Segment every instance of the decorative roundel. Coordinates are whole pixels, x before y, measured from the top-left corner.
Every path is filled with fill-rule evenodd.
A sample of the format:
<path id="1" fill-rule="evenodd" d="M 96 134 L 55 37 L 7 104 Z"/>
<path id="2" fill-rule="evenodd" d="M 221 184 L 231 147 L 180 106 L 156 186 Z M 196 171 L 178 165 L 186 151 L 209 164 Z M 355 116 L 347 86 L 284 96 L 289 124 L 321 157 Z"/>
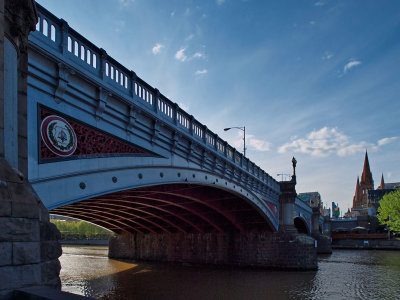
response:
<path id="1" fill-rule="evenodd" d="M 77 147 L 77 138 L 73 128 L 66 120 L 58 116 L 54 115 L 50 115 L 42 121 L 40 130 L 42 139 L 47 147 L 54 153 L 59 156 L 66 157 L 72 155 L 75 151 Z"/>

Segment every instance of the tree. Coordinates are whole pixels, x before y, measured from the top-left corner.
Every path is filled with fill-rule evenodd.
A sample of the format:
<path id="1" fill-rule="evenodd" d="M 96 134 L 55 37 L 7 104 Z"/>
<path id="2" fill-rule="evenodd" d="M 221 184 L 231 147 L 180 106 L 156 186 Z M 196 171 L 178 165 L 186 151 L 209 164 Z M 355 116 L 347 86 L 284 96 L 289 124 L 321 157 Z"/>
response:
<path id="1" fill-rule="evenodd" d="M 396 232 L 400 232 L 400 190 L 397 190 L 390 193 L 384 195 L 380 201 L 380 205 L 378 209 L 378 213 L 377 217 L 381 225 L 385 225 L 392 231 Z"/>

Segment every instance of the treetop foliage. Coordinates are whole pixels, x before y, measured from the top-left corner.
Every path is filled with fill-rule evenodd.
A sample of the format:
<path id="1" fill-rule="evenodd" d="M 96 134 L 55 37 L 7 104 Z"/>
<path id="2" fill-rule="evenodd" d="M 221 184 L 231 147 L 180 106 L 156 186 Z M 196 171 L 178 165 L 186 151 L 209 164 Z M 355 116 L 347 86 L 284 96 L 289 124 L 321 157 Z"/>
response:
<path id="1" fill-rule="evenodd" d="M 380 205 L 378 209 L 378 213 L 377 217 L 381 225 L 385 225 L 392 231 L 396 232 L 400 232 L 400 190 L 396 190 L 384 195 L 380 201 Z"/>

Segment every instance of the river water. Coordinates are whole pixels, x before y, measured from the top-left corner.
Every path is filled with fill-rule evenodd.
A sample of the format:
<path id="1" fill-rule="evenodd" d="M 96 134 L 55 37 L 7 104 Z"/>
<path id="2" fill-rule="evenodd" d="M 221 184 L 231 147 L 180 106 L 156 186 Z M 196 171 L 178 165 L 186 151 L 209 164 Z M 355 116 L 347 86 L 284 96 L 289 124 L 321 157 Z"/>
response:
<path id="1" fill-rule="evenodd" d="M 62 268 L 60 273 L 63 290 L 100 299 L 240 299 L 377 299 L 400 299 L 400 251 L 334 250 L 332 255 L 319 257 L 318 271 L 300 272 L 285 272 L 279 271 L 208 267 L 124 262 L 113 260 L 107 258 L 108 247 L 98 246 L 63 246 L 63 254 L 60 258 Z"/>

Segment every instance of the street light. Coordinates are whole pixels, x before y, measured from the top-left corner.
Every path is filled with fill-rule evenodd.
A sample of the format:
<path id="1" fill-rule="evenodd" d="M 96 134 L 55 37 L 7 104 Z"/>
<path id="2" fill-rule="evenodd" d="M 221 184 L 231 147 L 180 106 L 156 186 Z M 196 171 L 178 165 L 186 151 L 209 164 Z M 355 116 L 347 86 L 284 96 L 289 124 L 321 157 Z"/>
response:
<path id="1" fill-rule="evenodd" d="M 243 156 L 246 157 L 246 135 L 245 126 L 241 127 L 234 127 L 224 128 L 224 131 L 227 131 L 233 128 L 242 130 L 244 132 L 243 139 L 244 144 L 243 147 Z"/>

